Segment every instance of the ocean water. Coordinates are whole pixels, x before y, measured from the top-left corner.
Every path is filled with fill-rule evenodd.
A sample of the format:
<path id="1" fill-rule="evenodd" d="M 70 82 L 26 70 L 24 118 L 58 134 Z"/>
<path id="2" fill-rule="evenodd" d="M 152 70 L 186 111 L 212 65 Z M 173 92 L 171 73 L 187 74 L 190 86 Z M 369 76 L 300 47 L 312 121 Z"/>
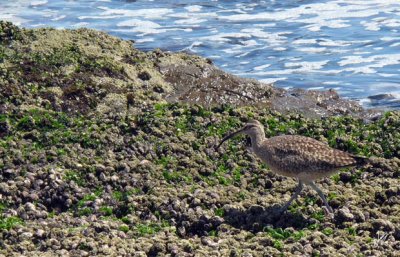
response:
<path id="1" fill-rule="evenodd" d="M 44 27 L 67 28 L 87 27 L 102 30 L 123 38 L 134 40 L 137 48 L 144 50 L 158 48 L 174 51 L 187 51 L 212 59 L 217 66 L 229 72 L 245 77 L 255 78 L 264 82 L 273 82 L 276 86 L 285 88 L 298 87 L 308 89 L 322 90 L 332 88 L 338 91 L 341 96 L 359 101 L 366 107 L 376 106 L 391 109 L 400 109 L 400 0 L 304 0 L 232 1 L 222 0 L 202 1 L 188 0 L 184 1 L 118 0 L 0 0 L 0 18 L 28 28 Z"/>

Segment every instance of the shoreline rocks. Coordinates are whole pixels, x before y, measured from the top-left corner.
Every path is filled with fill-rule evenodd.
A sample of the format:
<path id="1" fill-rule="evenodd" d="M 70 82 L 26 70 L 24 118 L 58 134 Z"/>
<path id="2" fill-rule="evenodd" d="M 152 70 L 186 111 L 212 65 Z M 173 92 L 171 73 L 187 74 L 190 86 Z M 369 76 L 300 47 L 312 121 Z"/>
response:
<path id="1" fill-rule="evenodd" d="M 87 29 L 69 30 L 39 29 L 31 30 L 21 29 L 7 22 L 2 22 L 2 42 L 6 44 L 5 57 L 1 66 L 3 71 L 2 82 L 4 88 L 3 96 L 15 98 L 14 103 L 27 105 L 31 104 L 27 99 L 36 97 L 42 106 L 51 105 L 54 110 L 72 113 L 88 113 L 98 108 L 98 113 L 114 111 L 121 112 L 126 110 L 126 94 L 132 94 L 131 103 L 140 102 L 146 98 L 152 101 L 164 99 L 170 102 L 181 102 L 211 107 L 221 105 L 266 107 L 282 113 L 296 113 L 312 118 L 346 115 L 367 119 L 375 118 L 382 114 L 380 110 L 365 110 L 357 102 L 340 98 L 335 90 L 317 91 L 297 89 L 286 90 L 251 79 L 243 78 L 227 73 L 215 67 L 210 60 L 185 53 L 173 53 L 156 50 L 146 53 L 135 49 L 131 42 L 115 38 L 105 33 Z M 12 107 L 1 105 L 3 109 Z"/>
<path id="2" fill-rule="evenodd" d="M 214 67 L 208 60 L 183 53 L 168 53 L 157 50 L 145 53 L 132 47 L 131 42 L 118 39 L 101 32 L 85 29 L 63 31 L 51 29 L 22 30 L 9 23 L 0 22 L 0 225 L 0 256 L 67 256 L 232 256 L 331 255 L 344 256 L 361 253 L 370 256 L 392 256 L 400 250 L 399 210 L 400 147 L 400 114 L 397 110 L 372 118 L 355 103 L 340 99 L 334 91 L 321 92 L 296 89 L 288 91 L 228 74 Z M 239 127 L 249 119 L 257 119 L 265 125 L 267 137 L 282 134 L 298 134 L 312 137 L 351 153 L 374 157 L 370 165 L 362 169 L 350 169 L 319 182 L 336 214 L 333 220 L 324 215 L 321 201 L 311 192 L 305 192 L 284 216 L 277 215 L 276 210 L 290 195 L 296 184 L 294 180 L 274 175 L 247 150 L 245 138 L 234 139 L 215 152 L 214 145 L 227 133 Z"/>

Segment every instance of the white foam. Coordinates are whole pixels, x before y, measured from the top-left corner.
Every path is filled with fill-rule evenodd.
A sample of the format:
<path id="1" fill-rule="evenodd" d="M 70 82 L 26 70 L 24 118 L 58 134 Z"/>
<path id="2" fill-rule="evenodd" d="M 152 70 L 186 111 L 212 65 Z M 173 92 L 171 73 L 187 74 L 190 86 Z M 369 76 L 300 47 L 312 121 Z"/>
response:
<path id="1" fill-rule="evenodd" d="M 343 69 L 343 71 L 352 72 L 356 74 L 358 73 L 367 74 L 373 74 L 377 72 L 376 70 L 370 67 L 366 66 L 364 67 L 351 67 Z"/>
<path id="2" fill-rule="evenodd" d="M 354 56 L 346 56 L 341 59 L 343 60 L 338 62 L 338 64 L 341 66 L 343 66 L 351 64 L 368 63 L 373 61 L 373 59 L 372 57 Z"/>
<path id="3" fill-rule="evenodd" d="M 362 98 L 358 99 L 358 102 L 362 105 L 367 105 L 371 103 L 371 99 L 367 98 Z"/>
<path id="4" fill-rule="evenodd" d="M 134 32 L 146 34 L 154 34 L 163 32 L 167 31 L 165 29 L 161 29 L 161 26 L 155 22 L 142 20 L 136 19 L 130 19 L 132 20 L 128 20 L 118 23 L 117 26 L 120 27 L 134 27 L 129 31 Z"/>
<path id="5" fill-rule="evenodd" d="M 42 23 L 39 23 L 35 24 L 31 24 L 31 27 L 35 28 L 42 27 L 43 27 L 47 24 Z M 57 28 L 63 29 L 63 27 L 59 27 Z"/>
<path id="6" fill-rule="evenodd" d="M 377 74 L 382 77 L 395 77 L 399 75 L 397 74 L 392 74 L 382 73 Z"/>
<path id="7" fill-rule="evenodd" d="M 150 34 L 154 34 L 166 32 L 167 30 L 163 28 L 157 23 L 150 21 L 135 19 L 131 19 L 121 22 L 120 22 L 116 25 L 119 27 L 133 27 L 130 29 L 124 29 L 116 30 L 114 31 L 119 31 L 124 32 L 122 31 L 128 32 L 143 33 L 142 35 Z"/>
<path id="8" fill-rule="evenodd" d="M 397 8 L 399 3 L 397 0 L 380 1 L 376 0 L 358 1 L 352 1 L 338 0 L 336 1 L 328 1 L 324 3 L 317 3 L 302 5 L 294 8 L 284 9 L 282 11 L 266 12 L 262 12 L 255 14 L 251 13 L 238 14 L 221 16 L 220 19 L 232 22 L 249 21 L 257 22 L 258 21 L 278 21 L 293 22 L 307 24 L 305 28 L 313 32 L 318 32 L 324 27 L 336 29 L 350 27 L 349 19 L 370 17 L 381 13 L 398 12 Z M 367 21 L 360 22 L 365 26 L 367 30 L 379 30 L 380 28 L 378 21 L 367 22 Z M 400 21 L 396 19 L 384 20 L 384 25 L 390 27 L 399 27 Z"/>
<path id="9" fill-rule="evenodd" d="M 259 45 L 256 40 L 245 40 L 241 41 L 242 44 L 247 47 L 251 47 L 254 46 Z"/>
<path id="10" fill-rule="evenodd" d="M 225 48 L 227 49 L 222 49 L 223 52 L 229 54 L 233 55 L 234 54 L 241 54 L 242 58 L 245 55 L 247 55 L 246 51 L 244 54 L 241 49 L 235 48 Z"/>
<path id="11" fill-rule="evenodd" d="M 264 70 L 264 69 L 269 67 L 272 65 L 270 64 L 266 64 L 258 66 L 257 66 L 252 69 L 256 71 Z"/>
<path id="12" fill-rule="evenodd" d="M 325 81 L 323 82 L 322 83 L 322 84 L 327 85 L 338 85 L 342 83 L 338 81 Z"/>
<path id="13" fill-rule="evenodd" d="M 369 63 L 368 67 L 380 68 L 388 65 L 392 65 L 399 64 L 400 62 L 400 54 L 385 54 L 381 55 L 376 55 L 367 57 L 357 56 L 346 56 L 341 59 L 343 60 L 338 62 L 339 66 L 343 66 L 352 64 Z"/>
<path id="14" fill-rule="evenodd" d="M 13 15 L 15 14 L 1 14 L 0 12 L 0 20 L 8 21 L 13 23 L 18 26 L 22 25 L 22 24 L 30 22 L 31 21 L 26 19 Z"/>
<path id="15" fill-rule="evenodd" d="M 287 68 L 295 68 L 296 71 L 302 71 L 300 72 L 307 71 L 312 71 L 319 70 L 329 62 L 326 60 L 322 61 L 308 62 L 307 61 L 301 62 L 288 62 L 284 64 L 284 67 Z"/>
<path id="16" fill-rule="evenodd" d="M 190 12 L 197 12 L 201 11 L 202 7 L 203 6 L 197 5 L 193 5 L 191 6 L 187 6 L 183 8 Z"/>
<path id="17" fill-rule="evenodd" d="M 232 21 L 241 21 L 245 20 L 250 21 L 254 21 L 258 20 L 265 21 L 273 21 L 282 20 L 291 21 L 299 19 L 296 21 L 307 23 L 313 23 L 322 21 L 337 20 L 340 24 L 342 18 L 369 17 L 380 12 L 379 8 L 369 8 L 368 4 L 363 6 L 363 3 L 359 2 L 355 4 L 351 4 L 341 5 L 341 1 L 331 1 L 324 3 L 318 3 L 303 5 L 297 7 L 274 12 L 263 12 L 256 14 L 241 14 L 224 16 L 220 18 Z M 316 16 L 315 18 L 297 19 L 303 15 L 312 16 Z"/>
<path id="18" fill-rule="evenodd" d="M 135 36 L 145 36 L 149 34 L 155 34 L 164 33 L 170 31 L 177 31 L 190 32 L 193 30 L 190 28 L 169 28 L 171 29 L 159 28 L 137 27 L 133 27 L 129 29 L 114 29 L 113 32 L 130 33 L 142 33 Z"/>
<path id="19" fill-rule="evenodd" d="M 196 25 L 200 23 L 206 22 L 207 20 L 208 19 L 204 19 L 193 17 L 191 18 L 178 20 L 174 22 L 175 24 L 184 25 L 182 24 L 189 25 L 194 24 Z"/>
<path id="20" fill-rule="evenodd" d="M 382 24 L 387 27 L 391 27 L 398 28 L 400 25 L 400 21 L 397 19 L 388 19 L 386 20 L 382 23 Z"/>
<path id="21" fill-rule="evenodd" d="M 246 56 L 249 55 L 250 52 L 248 51 L 241 51 L 237 53 L 240 53 L 235 56 L 237 58 L 241 58 Z"/>
<path id="22" fill-rule="evenodd" d="M 329 70 L 324 72 L 328 73 L 333 72 L 347 72 L 367 74 L 374 74 L 378 72 L 376 68 L 382 68 L 389 65 L 396 65 L 400 64 L 400 54 L 386 54 L 382 55 L 376 55 L 367 57 L 357 56 L 347 56 L 343 57 L 341 61 L 337 62 L 339 66 L 349 66 L 340 70 Z M 360 64 L 362 66 L 356 66 Z"/>
<path id="23" fill-rule="evenodd" d="M 374 22 L 361 21 L 360 24 L 364 26 L 366 30 L 373 31 L 379 31 L 380 29 L 380 27 L 378 23 Z"/>
<path id="24" fill-rule="evenodd" d="M 97 8 L 104 11 L 99 15 L 93 15 L 95 16 L 90 15 L 77 17 L 80 19 L 96 19 L 107 18 L 130 17 L 139 17 L 147 19 L 163 19 L 164 16 L 173 12 L 171 9 L 164 8 L 144 9 L 129 10 L 127 9 L 112 9 L 107 7 L 101 6 Z"/>
<path id="25" fill-rule="evenodd" d="M 45 5 L 49 2 L 46 0 L 38 0 L 36 1 L 31 1 L 30 6 L 38 6 Z"/>
<path id="26" fill-rule="evenodd" d="M 154 38 L 146 37 L 147 38 L 142 38 L 135 40 L 135 43 L 141 43 L 154 42 L 155 40 Z"/>
<path id="27" fill-rule="evenodd" d="M 158 28 L 162 27 L 160 25 L 156 23 L 151 21 L 147 21 L 136 19 L 130 19 L 132 20 L 128 20 L 121 22 L 120 22 L 116 25 L 119 27 L 140 27 L 138 26 L 153 28 Z"/>
<path id="28" fill-rule="evenodd" d="M 294 69 L 286 69 L 272 70 L 273 69 L 266 71 L 252 72 L 251 74 L 258 77 L 274 76 L 277 75 L 288 75 L 293 73 L 294 71 Z M 245 76 L 249 74 L 247 73 L 238 73 L 237 75 L 241 76 Z"/>
<path id="29" fill-rule="evenodd" d="M 263 83 L 270 84 L 274 83 L 278 81 L 284 80 L 288 79 L 286 77 L 282 77 L 280 78 L 272 78 L 260 79 L 259 81 Z"/>
<path id="30" fill-rule="evenodd" d="M 329 50 L 329 54 L 342 54 L 353 51 L 350 49 L 333 48 L 330 49 Z"/>
<path id="31" fill-rule="evenodd" d="M 353 45 L 351 44 L 355 42 L 348 41 L 334 40 L 325 39 L 319 42 L 318 41 L 318 45 L 322 46 L 335 47 L 343 47 Z"/>
<path id="32" fill-rule="evenodd" d="M 371 52 L 365 51 L 354 51 L 353 54 L 356 55 L 367 55 L 371 54 Z"/>
<path id="33" fill-rule="evenodd" d="M 122 16 L 118 15 L 107 15 L 109 16 L 101 15 L 92 15 L 88 16 L 79 16 L 78 18 L 79 20 L 92 19 L 100 19 L 98 20 L 113 19 L 119 18 Z"/>
<path id="34" fill-rule="evenodd" d="M 215 41 L 224 42 L 232 40 L 229 38 L 243 38 L 241 39 L 251 38 L 251 35 L 250 35 L 246 33 L 218 33 L 220 34 L 205 36 L 207 37 L 200 38 L 203 40 Z"/>
<path id="35" fill-rule="evenodd" d="M 385 41 L 390 41 L 399 40 L 399 37 L 390 37 L 387 36 L 380 38 L 380 40 Z"/>
<path id="36" fill-rule="evenodd" d="M 180 12 L 178 13 L 170 13 L 165 16 L 167 17 L 181 19 L 203 18 L 215 18 L 219 16 L 214 12 L 208 12 L 194 13 L 190 13 Z"/>
<path id="37" fill-rule="evenodd" d="M 276 47 L 272 49 L 275 51 L 285 51 L 288 49 L 284 47 Z"/>
<path id="38" fill-rule="evenodd" d="M 79 27 L 86 27 L 90 24 L 87 22 L 79 22 L 74 24 L 71 26 L 76 28 Z"/>
<path id="39" fill-rule="evenodd" d="M 322 90 L 326 88 L 320 86 L 318 87 L 309 87 L 308 90 Z"/>
<path id="40" fill-rule="evenodd" d="M 315 53 L 321 53 L 326 51 L 327 50 L 326 47 L 301 47 L 303 48 L 298 48 L 297 50 L 302 52 Z"/>
<path id="41" fill-rule="evenodd" d="M 380 19 L 376 18 L 371 21 L 365 21 L 359 22 L 366 28 L 364 29 L 374 31 L 378 31 L 382 28 L 380 27 L 389 27 L 398 28 L 400 25 L 400 21 L 397 19 L 389 19 L 385 17 L 380 17 L 378 18 Z"/>
<path id="42" fill-rule="evenodd" d="M 308 74 L 313 72 L 324 73 L 324 71 L 320 71 L 320 69 L 328 63 L 328 61 L 317 61 L 315 62 L 309 62 L 285 63 L 284 65 L 285 69 L 276 70 L 272 70 L 259 72 L 253 72 L 252 75 L 259 76 L 277 75 L 300 74 Z"/>
<path id="43" fill-rule="evenodd" d="M 290 18 L 293 18 L 294 14 L 287 12 L 261 12 L 263 13 L 253 14 L 246 14 L 248 13 L 242 14 L 238 14 L 223 16 L 220 17 L 221 19 L 234 22 L 247 21 L 273 21 L 286 20 Z M 295 16 L 298 17 L 298 14 Z"/>
<path id="44" fill-rule="evenodd" d="M 313 44 L 317 43 L 317 40 L 315 39 L 299 39 L 295 40 L 291 43 L 294 44 Z"/>
<path id="45" fill-rule="evenodd" d="M 59 15 L 61 16 L 58 16 L 54 18 L 50 19 L 53 21 L 58 21 L 66 18 L 68 16 L 64 15 Z"/>
<path id="46" fill-rule="evenodd" d="M 321 17 L 317 17 L 315 18 L 311 18 L 307 19 L 297 20 L 299 22 L 311 24 L 312 25 L 304 26 L 309 30 L 314 32 L 319 31 L 320 31 L 322 27 L 335 28 L 341 28 L 350 27 L 350 24 L 347 24 L 348 20 L 334 19 L 330 20 L 322 19 Z"/>
<path id="47" fill-rule="evenodd" d="M 285 35 L 287 33 L 291 33 L 289 32 L 285 32 L 273 33 L 262 30 L 264 29 L 258 28 L 245 28 L 247 29 L 243 29 L 239 32 L 246 34 L 251 37 L 255 37 L 259 38 L 270 45 L 281 45 L 287 42 L 287 37 L 281 35 Z"/>
<path id="48" fill-rule="evenodd" d="M 202 45 L 204 43 L 200 41 L 196 41 L 194 42 L 189 46 L 183 49 L 184 50 L 193 51 L 191 52 L 196 52 L 194 48 Z"/>

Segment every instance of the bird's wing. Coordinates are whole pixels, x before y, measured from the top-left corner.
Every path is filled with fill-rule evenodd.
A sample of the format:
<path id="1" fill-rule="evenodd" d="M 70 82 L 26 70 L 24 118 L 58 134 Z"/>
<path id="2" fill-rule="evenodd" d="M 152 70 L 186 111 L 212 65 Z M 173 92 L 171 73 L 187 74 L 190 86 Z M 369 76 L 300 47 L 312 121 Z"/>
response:
<path id="1" fill-rule="evenodd" d="M 272 138 L 266 143 L 274 153 L 274 155 L 278 164 L 279 162 L 282 169 L 288 168 L 292 169 L 295 167 L 305 172 L 307 171 L 326 170 L 333 170 L 358 164 L 356 160 L 351 154 L 335 149 L 331 148 L 326 144 L 311 138 L 300 136 L 280 136 Z"/>

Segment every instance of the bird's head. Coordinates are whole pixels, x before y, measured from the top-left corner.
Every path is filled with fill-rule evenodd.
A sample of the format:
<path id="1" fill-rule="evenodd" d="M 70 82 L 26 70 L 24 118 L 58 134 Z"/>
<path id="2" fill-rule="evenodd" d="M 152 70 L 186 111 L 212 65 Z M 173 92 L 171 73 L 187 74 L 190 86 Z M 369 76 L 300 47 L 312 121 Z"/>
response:
<path id="1" fill-rule="evenodd" d="M 217 147 L 217 149 L 227 140 L 237 135 L 241 134 L 245 134 L 251 136 L 249 137 L 253 137 L 257 135 L 258 134 L 264 135 L 264 128 L 262 124 L 259 121 L 255 120 L 251 120 L 243 127 L 237 131 L 230 134 L 224 137 L 220 143 Z"/>

